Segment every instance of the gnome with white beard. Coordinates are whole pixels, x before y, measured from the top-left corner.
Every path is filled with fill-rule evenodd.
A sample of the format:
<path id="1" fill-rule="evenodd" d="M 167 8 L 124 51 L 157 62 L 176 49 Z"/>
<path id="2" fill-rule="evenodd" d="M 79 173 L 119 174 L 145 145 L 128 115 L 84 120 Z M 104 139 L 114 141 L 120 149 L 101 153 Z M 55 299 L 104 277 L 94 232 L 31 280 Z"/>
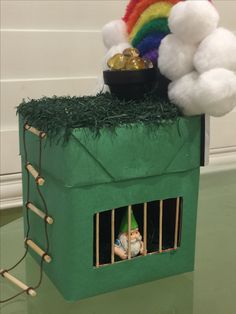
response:
<path id="1" fill-rule="evenodd" d="M 115 253 L 120 259 L 124 260 L 128 258 L 128 212 L 126 212 L 121 223 L 120 232 L 118 238 L 115 243 Z M 132 258 L 140 254 L 143 254 L 144 250 L 144 247 L 141 234 L 140 234 L 138 225 L 136 220 L 132 211 L 131 212 L 131 225 L 130 238 L 130 242 L 131 256 Z"/>

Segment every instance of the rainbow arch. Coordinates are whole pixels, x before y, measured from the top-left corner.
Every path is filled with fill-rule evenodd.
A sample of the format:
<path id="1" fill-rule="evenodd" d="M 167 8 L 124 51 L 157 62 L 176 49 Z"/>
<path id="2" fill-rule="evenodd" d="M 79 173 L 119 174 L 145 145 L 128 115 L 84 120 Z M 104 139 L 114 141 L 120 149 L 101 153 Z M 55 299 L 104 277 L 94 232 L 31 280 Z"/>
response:
<path id="1" fill-rule="evenodd" d="M 147 14 L 146 10 L 150 10 L 149 7 L 155 4 L 160 4 L 160 10 L 162 9 L 161 7 L 166 5 L 170 5 L 171 7 L 180 1 L 181 0 L 167 0 L 169 1 L 163 0 L 137 0 L 133 1 L 131 0 L 130 3 L 127 8 L 127 12 L 124 18 L 125 21 L 127 25 L 128 32 L 130 33 L 138 20 L 143 14 L 147 15 Z M 170 16 L 169 15 L 167 11 L 165 17 L 166 17 Z M 130 7 L 131 3 L 132 5 L 130 9 Z M 154 15 L 156 13 L 154 12 L 153 12 Z M 159 10 L 159 8 L 156 9 Z"/>
<path id="2" fill-rule="evenodd" d="M 158 50 L 160 45 L 163 38 L 170 33 L 168 25 L 168 18 L 171 10 L 174 5 L 185 0 L 131 0 L 126 8 L 126 12 L 123 19 L 126 23 L 129 36 L 129 41 L 133 47 L 139 49 L 142 57 L 147 57 L 155 64 L 157 63 L 158 55 Z"/>
<path id="3" fill-rule="evenodd" d="M 164 37 L 170 33 L 168 25 L 168 20 L 169 14 L 171 10 L 174 5 L 183 0 L 131 0 L 128 5 L 126 11 L 125 15 L 123 19 L 126 23 L 129 36 L 129 41 L 135 48 L 139 49 L 141 56 L 149 58 L 155 65 L 157 62 L 158 54 L 158 50 L 161 42 Z"/>

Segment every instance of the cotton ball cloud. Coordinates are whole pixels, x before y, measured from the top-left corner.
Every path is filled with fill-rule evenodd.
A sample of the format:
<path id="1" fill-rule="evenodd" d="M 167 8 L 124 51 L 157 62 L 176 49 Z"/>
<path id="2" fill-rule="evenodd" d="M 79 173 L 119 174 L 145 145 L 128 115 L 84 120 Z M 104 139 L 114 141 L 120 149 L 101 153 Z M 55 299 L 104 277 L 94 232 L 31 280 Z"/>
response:
<path id="1" fill-rule="evenodd" d="M 229 70 L 236 71 L 236 37 L 233 33 L 226 29 L 222 28 L 219 28 L 210 35 L 203 40 L 198 49 L 194 57 L 194 63 L 195 67 L 198 72 L 202 73 L 211 69 L 216 68 L 224 68 Z"/>
<path id="2" fill-rule="evenodd" d="M 222 116 L 230 112 L 236 105 L 236 76 L 234 72 L 221 68 L 216 68 L 199 75 L 197 72 L 193 72 L 170 84 L 169 89 L 169 99 L 180 108 L 185 115 L 196 115 L 205 113 L 217 117 Z"/>
<path id="3" fill-rule="evenodd" d="M 176 4 L 172 9 L 170 13 L 169 20 L 169 25 L 171 32 L 178 36 L 181 40 L 190 43 L 198 44 L 206 37 L 210 34 L 217 28 L 219 21 L 219 15 L 217 11 L 214 6 L 210 2 L 206 1 L 184 1 Z"/>
<path id="4" fill-rule="evenodd" d="M 171 83 L 170 84 L 168 90 L 168 96 L 171 102 L 178 106 L 181 110 L 184 115 L 190 115 L 188 116 L 201 114 L 201 108 L 195 106 L 195 95 L 194 91 L 196 83 L 198 79 L 199 75 L 198 73 L 194 71 L 184 76 L 178 80 Z"/>
<path id="5" fill-rule="evenodd" d="M 178 39 L 175 35 L 172 34 L 165 37 L 162 41 L 159 50 L 158 66 L 162 74 L 169 79 L 173 81 L 178 79 L 188 73 L 192 72 L 194 69 L 193 62 L 193 58 L 197 48 L 195 45 L 185 43 Z"/>
<path id="6" fill-rule="evenodd" d="M 105 25 L 102 30 L 103 41 L 106 48 L 108 49 L 121 43 L 128 42 L 128 36 L 126 23 L 122 20 L 114 20 Z"/>
<path id="7" fill-rule="evenodd" d="M 226 69 L 218 68 L 206 72 L 199 76 L 198 82 L 196 87 L 197 97 L 197 104 L 202 107 L 204 113 L 217 117 L 222 116 L 228 113 L 233 110 L 236 105 L 236 74 L 233 72 Z"/>
<path id="8" fill-rule="evenodd" d="M 105 56 L 103 63 L 103 70 L 108 70 L 108 66 L 107 64 L 108 60 L 116 54 L 118 53 L 122 53 L 126 48 L 130 48 L 132 46 L 128 43 L 122 43 L 120 44 L 119 44 L 115 46 L 114 46 L 109 50 Z"/>

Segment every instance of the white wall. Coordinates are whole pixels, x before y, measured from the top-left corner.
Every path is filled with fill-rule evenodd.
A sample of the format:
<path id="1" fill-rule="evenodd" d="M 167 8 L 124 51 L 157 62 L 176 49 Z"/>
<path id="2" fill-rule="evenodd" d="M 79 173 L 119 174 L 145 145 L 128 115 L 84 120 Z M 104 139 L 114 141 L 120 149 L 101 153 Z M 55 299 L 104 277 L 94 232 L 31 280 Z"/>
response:
<path id="1" fill-rule="evenodd" d="M 9 192 L 9 182 L 15 182 L 14 177 L 20 185 L 20 176 L 15 174 L 20 173 L 20 161 L 18 153 L 18 129 L 15 108 L 23 98 L 38 98 L 43 96 L 62 95 L 77 95 L 90 94 L 95 90 L 97 77 L 100 71 L 100 65 L 104 51 L 100 31 L 102 26 L 110 20 L 119 18 L 123 15 L 127 1 L 118 0 L 114 1 L 88 1 L 59 1 L 33 0 L 29 1 L 10 0 L 1 2 L 1 133 L 1 164 L 2 194 L 6 193 L 6 185 Z M 221 153 L 227 151 L 236 151 L 236 111 L 221 119 L 212 119 L 212 136 L 211 143 L 212 153 Z M 222 16 L 222 25 L 236 31 L 236 22 L 235 18 L 236 8 L 236 1 L 214 1 Z M 18 196 L 20 196 L 20 190 L 18 185 Z M 11 193 L 6 197 L 11 198 Z"/>
<path id="2" fill-rule="evenodd" d="M 236 109 L 231 113 L 222 118 L 211 118 L 211 154 L 217 154 L 231 152 L 236 152 Z M 236 20 L 235 16 L 236 12 L 236 0 L 213 0 L 213 1 L 217 8 L 220 13 L 221 19 L 221 23 L 220 21 L 221 26 L 225 27 L 231 30 L 236 33 Z"/>
<path id="3" fill-rule="evenodd" d="M 20 169 L 20 163 L 18 152 L 17 118 L 15 114 L 15 108 L 23 98 L 38 98 L 43 96 L 62 95 L 80 95 L 93 93 L 96 86 L 96 78 L 100 71 L 100 63 L 102 59 L 103 51 L 100 29 L 105 23 L 122 15 L 125 7 L 125 1 L 10 1 L 1 2 L 1 80 L 1 158 L 1 174 L 18 173 Z"/>

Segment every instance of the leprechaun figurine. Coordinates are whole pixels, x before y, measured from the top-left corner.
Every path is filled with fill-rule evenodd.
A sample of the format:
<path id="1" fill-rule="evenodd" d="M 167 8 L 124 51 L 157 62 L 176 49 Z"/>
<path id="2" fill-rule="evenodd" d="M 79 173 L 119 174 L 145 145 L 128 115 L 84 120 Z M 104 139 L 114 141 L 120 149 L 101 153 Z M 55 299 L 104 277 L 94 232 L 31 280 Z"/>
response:
<path id="1" fill-rule="evenodd" d="M 118 256 L 123 260 L 127 259 L 128 257 L 128 211 L 127 211 L 122 220 L 118 237 L 118 239 L 116 239 L 114 253 Z M 144 250 L 144 247 L 141 234 L 140 235 L 138 224 L 136 220 L 132 211 L 131 212 L 131 224 L 130 239 L 130 243 L 131 257 L 134 257 L 140 254 L 143 254 Z"/>

